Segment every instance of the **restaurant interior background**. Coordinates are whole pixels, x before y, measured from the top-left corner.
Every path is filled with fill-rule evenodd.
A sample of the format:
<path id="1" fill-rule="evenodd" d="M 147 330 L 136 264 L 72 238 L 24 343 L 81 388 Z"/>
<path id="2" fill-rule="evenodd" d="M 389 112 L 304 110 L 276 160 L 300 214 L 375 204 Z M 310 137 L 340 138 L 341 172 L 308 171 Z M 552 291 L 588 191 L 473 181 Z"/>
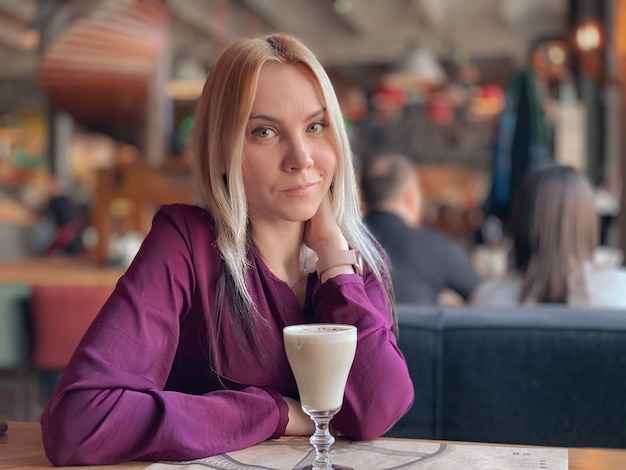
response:
<path id="1" fill-rule="evenodd" d="M 184 141 L 192 123 L 193 107 L 207 70 L 222 48 L 237 37 L 284 31 L 303 37 L 330 72 L 353 133 L 357 161 L 381 150 L 405 151 L 421 165 L 426 199 L 426 224 L 438 226 L 470 245 L 480 217 L 481 205 L 489 192 L 497 122 L 511 75 L 529 65 L 529 48 L 540 39 L 556 40 L 545 52 L 545 60 L 564 70 L 550 79 L 550 108 L 557 157 L 586 171 L 602 191 L 605 213 L 615 215 L 620 195 L 619 97 L 616 36 L 612 34 L 621 2 L 586 0 L 391 0 L 299 0 L 132 0 L 1 0 L 0 5 L 0 227 L 4 236 L 0 258 L 9 259 L 39 254 L 51 229 L 37 214 L 49 196 L 49 175 L 56 174 L 79 208 L 85 249 L 101 264 L 120 260 L 114 244 L 121 235 L 146 233 L 156 204 L 192 199 Z M 615 229 L 611 243 L 619 244 Z"/>
<path id="2" fill-rule="evenodd" d="M 489 192 L 497 122 L 504 107 L 508 81 L 515 72 L 529 65 L 530 44 L 541 39 L 557 41 L 546 50 L 546 61 L 563 70 L 551 78 L 550 106 L 556 157 L 587 172 L 598 188 L 603 212 L 612 219 L 617 213 L 621 189 L 620 111 L 617 25 L 621 1 L 569 0 L 445 0 L 326 0 L 322 1 L 254 0 L 91 0 L 87 2 L 60 0 L 1 0 L 0 11 L 0 228 L 3 238 L 0 259 L 10 259 L 39 254 L 51 229 L 40 216 L 49 195 L 48 180 L 55 175 L 78 207 L 85 251 L 102 264 L 121 260 L 115 241 L 126 234 L 145 235 L 157 204 L 193 200 L 189 160 L 183 143 L 192 124 L 193 107 L 207 71 L 223 47 L 237 37 L 284 31 L 300 36 L 311 46 L 330 73 L 354 137 L 356 157 L 366 158 L 377 150 L 399 150 L 409 154 L 420 166 L 426 199 L 426 223 L 443 229 L 470 246 L 481 219 L 481 205 Z M 616 226 L 604 242 L 620 245 Z M 401 142 L 385 147 L 375 139 Z"/>
<path id="3" fill-rule="evenodd" d="M 78 211 L 82 249 L 79 255 L 99 266 L 126 266 L 150 225 L 156 206 L 166 203 L 195 201 L 187 145 L 194 105 L 211 64 L 224 47 L 238 37 L 283 31 L 300 36 L 316 53 L 335 85 L 354 145 L 356 164 L 378 151 L 403 151 L 419 164 L 425 194 L 426 224 L 441 228 L 471 249 L 484 215 L 482 209 L 491 187 L 495 143 L 514 75 L 533 64 L 545 80 L 540 103 L 550 118 L 555 158 L 588 174 L 597 190 L 599 213 L 604 217 L 604 243 L 624 251 L 626 234 L 620 212 L 626 151 L 623 128 L 626 99 L 619 91 L 626 76 L 626 31 L 616 28 L 626 20 L 626 0 L 31 0 L 0 0 L 0 262 L 41 257 L 55 227 L 45 213 L 53 181 L 59 181 Z M 532 44 L 543 45 L 531 65 Z"/>

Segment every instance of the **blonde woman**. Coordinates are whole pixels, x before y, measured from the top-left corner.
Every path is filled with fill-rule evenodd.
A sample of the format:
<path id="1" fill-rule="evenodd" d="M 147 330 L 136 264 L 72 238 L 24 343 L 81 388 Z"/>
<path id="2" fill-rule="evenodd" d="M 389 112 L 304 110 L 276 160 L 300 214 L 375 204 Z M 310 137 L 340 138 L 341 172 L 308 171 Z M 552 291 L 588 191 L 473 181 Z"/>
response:
<path id="1" fill-rule="evenodd" d="M 240 39 L 223 52 L 208 75 L 195 119 L 194 151 L 202 197 L 201 206 L 175 205 L 160 208 L 140 251 L 82 341 L 42 417 L 44 447 L 54 465 L 115 463 L 130 460 L 189 460 L 242 448 L 283 435 L 311 435 L 314 424 L 299 408 L 297 388 L 283 349 L 282 327 L 299 323 L 351 323 L 358 327 L 358 348 L 346 389 L 343 407 L 332 421 L 337 431 L 353 439 L 372 439 L 386 432 L 410 407 L 414 393 L 405 362 L 395 343 L 396 323 L 388 271 L 381 257 L 381 250 L 362 225 L 348 139 L 337 100 L 328 76 L 310 50 L 294 37 L 278 33 L 261 39 Z"/>

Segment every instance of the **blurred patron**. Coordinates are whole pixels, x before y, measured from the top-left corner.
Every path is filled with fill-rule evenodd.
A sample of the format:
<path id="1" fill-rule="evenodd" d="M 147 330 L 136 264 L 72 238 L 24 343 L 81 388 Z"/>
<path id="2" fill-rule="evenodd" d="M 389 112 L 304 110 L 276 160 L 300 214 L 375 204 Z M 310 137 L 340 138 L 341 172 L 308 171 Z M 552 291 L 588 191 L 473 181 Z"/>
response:
<path id="1" fill-rule="evenodd" d="M 603 268 L 593 262 L 598 238 L 598 218 L 595 211 L 593 191 L 588 179 L 570 167 L 553 164 L 539 167 L 529 172 L 516 194 L 512 210 L 510 233 L 513 245 L 513 270 L 502 278 L 489 281 L 479 287 L 472 300 L 475 305 L 504 306 L 522 304 L 557 303 L 579 306 L 610 307 L 626 307 L 626 270 Z"/>
<path id="2" fill-rule="evenodd" d="M 363 169 L 361 184 L 362 196 L 368 209 L 365 221 L 374 236 L 381 244 L 389 257 L 396 301 L 400 303 L 427 304 L 436 304 L 440 295 L 444 289 L 450 289 L 466 300 L 481 280 L 462 247 L 444 233 L 434 230 L 420 227 L 422 202 L 422 195 L 417 170 L 412 162 L 406 156 L 395 154 L 384 154 L 376 157 L 368 161 Z"/>
<path id="3" fill-rule="evenodd" d="M 45 249 L 44 255 L 62 254 L 71 255 L 80 251 L 81 245 L 81 235 L 77 218 L 77 207 L 69 195 L 65 192 L 61 180 L 56 177 L 52 177 L 49 183 L 48 190 L 48 203 L 44 213 L 51 218 L 54 225 L 54 234 L 52 239 Z"/>

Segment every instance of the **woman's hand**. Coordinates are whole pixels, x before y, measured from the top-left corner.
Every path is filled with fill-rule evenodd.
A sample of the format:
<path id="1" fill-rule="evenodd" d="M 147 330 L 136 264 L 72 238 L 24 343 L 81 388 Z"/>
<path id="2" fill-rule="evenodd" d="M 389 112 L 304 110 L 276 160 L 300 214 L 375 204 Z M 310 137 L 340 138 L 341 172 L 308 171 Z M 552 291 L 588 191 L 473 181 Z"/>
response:
<path id="1" fill-rule="evenodd" d="M 288 405 L 289 409 L 289 418 L 284 435 L 303 436 L 311 436 L 315 431 L 315 425 L 309 416 L 305 414 L 301 407 L 301 403 L 292 398 L 283 396 L 283 398 Z"/>
<path id="2" fill-rule="evenodd" d="M 348 250 L 349 246 L 337 223 L 329 193 L 323 200 L 315 215 L 305 223 L 304 236 L 304 241 L 307 246 L 316 252 L 318 259 L 322 257 L 328 252 L 335 251 Z M 355 272 L 351 266 L 341 264 L 325 270 L 323 273 L 318 273 L 323 284 L 327 280 L 340 274 L 349 274 Z"/>
<path id="3" fill-rule="evenodd" d="M 304 236 L 304 241 L 306 245 L 317 253 L 318 257 L 329 251 L 340 250 L 348 250 L 348 244 L 337 223 L 330 197 L 330 192 L 322 201 L 315 215 L 305 223 Z"/>

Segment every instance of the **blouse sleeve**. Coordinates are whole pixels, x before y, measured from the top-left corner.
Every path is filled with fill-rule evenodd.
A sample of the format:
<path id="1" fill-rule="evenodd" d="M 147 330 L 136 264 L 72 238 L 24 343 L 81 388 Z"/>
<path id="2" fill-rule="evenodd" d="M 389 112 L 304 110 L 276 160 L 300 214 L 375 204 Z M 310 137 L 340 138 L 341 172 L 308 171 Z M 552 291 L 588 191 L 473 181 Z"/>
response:
<path id="1" fill-rule="evenodd" d="M 54 465 L 111 464 L 131 460 L 185 460 L 203 457 L 253 445 L 265 439 L 283 435 L 288 417 L 288 407 L 278 392 L 251 387 L 238 391 L 222 390 L 200 395 L 194 395 L 164 390 L 179 343 L 180 323 L 191 306 L 196 279 L 192 259 L 192 244 L 186 221 L 173 207 L 155 215 L 152 228 L 136 257 L 80 343 L 41 419 L 45 452 Z"/>
<path id="2" fill-rule="evenodd" d="M 412 404 L 414 395 L 413 387 L 406 362 L 397 345 L 395 336 L 391 330 L 392 320 L 388 308 L 387 296 L 380 284 L 368 269 L 364 278 L 356 274 L 338 275 L 322 284 L 315 294 L 314 321 L 322 323 L 339 323 L 356 325 L 358 331 L 356 353 L 346 386 L 344 401 L 341 409 L 333 419 L 333 426 L 343 434 L 357 440 L 368 440 L 377 438 L 390 429 L 408 410 Z"/>

